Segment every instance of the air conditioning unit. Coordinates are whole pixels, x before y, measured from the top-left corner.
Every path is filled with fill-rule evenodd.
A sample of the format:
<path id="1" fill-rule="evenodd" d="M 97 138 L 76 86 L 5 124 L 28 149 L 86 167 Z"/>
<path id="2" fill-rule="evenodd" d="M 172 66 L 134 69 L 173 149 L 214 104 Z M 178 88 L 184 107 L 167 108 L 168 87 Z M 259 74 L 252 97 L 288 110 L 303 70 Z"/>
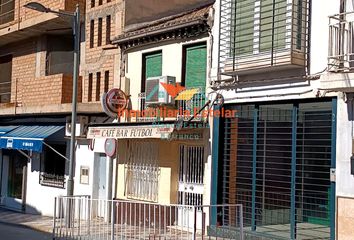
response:
<path id="1" fill-rule="evenodd" d="M 76 123 L 76 132 L 75 136 L 79 137 L 83 137 L 85 136 L 87 131 L 87 127 L 89 120 L 87 116 L 77 116 Z M 65 136 L 69 137 L 69 135 L 70 137 L 72 132 L 71 127 L 71 117 L 67 117 L 66 122 L 66 127 Z"/>
<path id="2" fill-rule="evenodd" d="M 174 104 L 174 100 L 168 93 L 163 85 L 164 84 L 175 85 L 176 83 L 176 78 L 171 76 L 160 76 L 158 77 L 152 77 L 147 79 L 146 82 L 146 86 L 145 90 L 146 94 L 146 98 L 145 102 L 147 106 L 160 105 L 165 105 Z"/>

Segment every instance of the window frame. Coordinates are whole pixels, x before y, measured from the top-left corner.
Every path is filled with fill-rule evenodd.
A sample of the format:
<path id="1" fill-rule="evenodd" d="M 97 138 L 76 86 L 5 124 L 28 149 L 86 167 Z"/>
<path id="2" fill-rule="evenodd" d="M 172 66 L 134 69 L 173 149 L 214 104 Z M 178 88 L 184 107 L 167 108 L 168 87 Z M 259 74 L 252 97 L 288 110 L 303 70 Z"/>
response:
<path id="1" fill-rule="evenodd" d="M 157 54 L 161 54 L 161 76 L 163 72 L 163 53 L 162 49 L 160 50 L 153 51 L 151 52 L 147 52 L 142 54 L 142 68 L 141 85 L 141 93 L 144 93 L 146 90 L 146 82 L 147 78 L 146 73 L 147 68 L 146 64 L 146 60 L 148 56 L 157 55 Z"/>

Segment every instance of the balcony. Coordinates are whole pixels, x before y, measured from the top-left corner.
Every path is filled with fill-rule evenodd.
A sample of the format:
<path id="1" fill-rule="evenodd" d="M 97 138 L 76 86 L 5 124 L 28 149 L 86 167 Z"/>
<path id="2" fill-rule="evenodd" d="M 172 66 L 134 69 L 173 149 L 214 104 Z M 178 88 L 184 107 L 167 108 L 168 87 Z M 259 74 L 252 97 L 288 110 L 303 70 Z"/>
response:
<path id="1" fill-rule="evenodd" d="M 321 89 L 337 91 L 350 92 L 354 91 L 354 51 L 353 47 L 354 33 L 354 12 L 349 12 L 330 16 L 329 19 L 328 58 L 328 73 L 321 76 Z"/>
<path id="2" fill-rule="evenodd" d="M 307 64 L 307 51 L 308 45 L 307 41 L 308 31 L 308 0 L 290 1 L 283 0 L 275 1 L 262 1 L 258 0 L 248 1 L 221 0 L 220 13 L 220 30 L 219 35 L 220 39 L 219 48 L 219 71 L 221 75 L 239 76 L 253 74 L 258 74 L 271 71 L 288 70 L 303 71 Z"/>
<path id="3" fill-rule="evenodd" d="M 68 75 L 61 74 L 52 75 L 36 78 L 33 80 L 27 82 L 25 88 L 27 89 L 22 89 L 23 93 L 21 105 L 26 106 L 41 106 L 50 105 L 71 103 L 72 97 L 72 76 Z M 78 87 L 78 102 L 82 102 L 82 80 L 80 77 Z"/>
<path id="4" fill-rule="evenodd" d="M 354 13 L 352 12 L 350 13 L 346 13 L 334 15 L 329 17 L 329 43 L 328 66 L 328 70 L 331 72 L 349 72 L 353 70 L 354 66 L 354 51 L 353 47 L 354 33 Z"/>
<path id="5" fill-rule="evenodd" d="M 51 30 L 67 32 L 71 32 L 71 18 L 69 17 L 58 16 L 52 13 L 42 13 L 22 7 L 27 3 L 31 1 L 27 0 L 5 0 L 3 5 L 3 9 L 0 8 L 0 46 L 2 46 L 10 43 L 46 33 Z M 79 3 L 83 12 L 85 9 L 85 1 L 83 0 L 76 1 L 72 0 L 61 0 L 53 1 L 39 0 L 35 2 L 41 3 L 47 7 L 57 11 L 74 11 L 77 1 Z"/>

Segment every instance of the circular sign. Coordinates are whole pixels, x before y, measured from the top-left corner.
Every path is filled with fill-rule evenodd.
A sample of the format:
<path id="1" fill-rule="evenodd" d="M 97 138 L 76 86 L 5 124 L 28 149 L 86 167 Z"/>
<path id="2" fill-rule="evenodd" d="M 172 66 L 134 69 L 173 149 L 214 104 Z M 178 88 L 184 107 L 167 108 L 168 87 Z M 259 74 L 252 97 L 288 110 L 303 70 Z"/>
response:
<path id="1" fill-rule="evenodd" d="M 126 109 L 128 105 L 128 98 L 126 94 L 121 90 L 117 88 L 113 88 L 103 95 L 102 101 L 103 109 L 106 113 L 108 115 L 113 117 L 117 117 L 120 113 Z"/>
<path id="2" fill-rule="evenodd" d="M 106 139 L 104 148 L 105 150 L 106 155 L 110 157 L 114 157 L 116 152 L 117 142 L 117 140 L 115 139 Z"/>

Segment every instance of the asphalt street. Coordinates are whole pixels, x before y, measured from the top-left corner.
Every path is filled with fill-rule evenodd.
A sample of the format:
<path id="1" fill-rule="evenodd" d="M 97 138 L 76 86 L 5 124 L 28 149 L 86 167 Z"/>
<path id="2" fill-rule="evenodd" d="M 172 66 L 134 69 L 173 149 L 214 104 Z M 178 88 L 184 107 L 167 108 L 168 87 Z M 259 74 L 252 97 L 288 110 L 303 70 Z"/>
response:
<path id="1" fill-rule="evenodd" d="M 0 223 L 0 240 L 51 240 L 52 238 L 51 234 L 35 231 L 31 229 L 23 227 L 13 225 L 5 224 Z"/>

